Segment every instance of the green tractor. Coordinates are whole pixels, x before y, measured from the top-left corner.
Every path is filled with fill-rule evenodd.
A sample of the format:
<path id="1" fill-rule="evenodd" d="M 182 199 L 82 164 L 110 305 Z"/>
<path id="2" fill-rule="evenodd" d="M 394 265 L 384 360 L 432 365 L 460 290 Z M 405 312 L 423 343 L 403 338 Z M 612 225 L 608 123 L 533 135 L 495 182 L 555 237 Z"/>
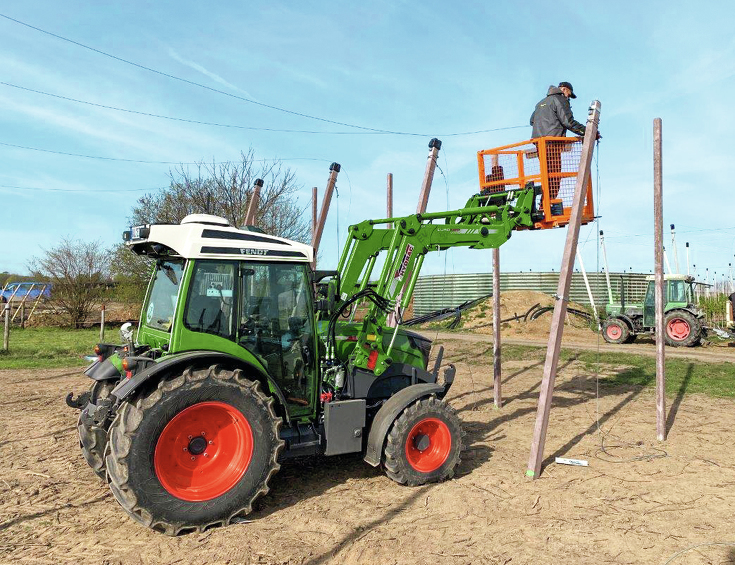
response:
<path id="1" fill-rule="evenodd" d="M 666 345 L 690 347 L 697 346 L 706 335 L 703 312 L 695 305 L 694 294 L 694 278 L 690 276 L 671 274 L 664 277 L 664 337 Z M 653 334 L 655 330 L 655 285 L 653 276 L 647 276 L 648 285 L 643 303 L 626 303 L 621 284 L 621 303 L 609 303 L 606 308 L 607 318 L 602 325 L 602 335 L 606 342 L 615 344 L 632 343 L 640 334 Z"/>
<path id="2" fill-rule="evenodd" d="M 130 250 L 156 262 L 135 336 L 128 330 L 121 345 L 99 344 L 97 361 L 85 371 L 94 380 L 93 388 L 76 399 L 69 395 L 68 405 L 81 409 L 78 428 L 85 458 L 99 475 L 106 478 L 117 501 L 134 520 L 171 536 L 227 523 L 252 511 L 254 501 L 269 491 L 269 481 L 284 460 L 304 455 L 362 453 L 367 464 L 382 467 L 390 479 L 411 486 L 450 478 L 459 464 L 463 433 L 457 413 L 444 399 L 454 380 L 455 367 L 443 364 L 441 347 L 429 368 L 431 340 L 401 327 L 401 315 L 410 301 L 426 253 L 454 247 L 495 248 L 507 241 L 513 230 L 533 228 L 534 187 L 506 193 L 473 196 L 462 210 L 365 221 L 352 226 L 336 271 L 312 271 L 313 247 L 249 229 L 236 229 L 221 217 L 190 215 L 179 224 L 136 226 L 123 235 Z M 363 319 L 354 319 L 355 308 L 364 301 L 370 305 Z"/>

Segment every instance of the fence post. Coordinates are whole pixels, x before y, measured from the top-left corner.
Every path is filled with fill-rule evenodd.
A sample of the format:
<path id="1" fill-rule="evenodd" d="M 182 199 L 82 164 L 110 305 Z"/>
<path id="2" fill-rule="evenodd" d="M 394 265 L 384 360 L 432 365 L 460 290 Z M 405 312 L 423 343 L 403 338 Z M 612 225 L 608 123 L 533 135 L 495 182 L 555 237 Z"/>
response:
<path id="1" fill-rule="evenodd" d="M 10 302 L 6 302 L 4 310 L 4 330 L 3 347 L 3 351 L 9 351 L 9 344 L 10 322 Z"/>
<path id="2" fill-rule="evenodd" d="M 20 306 L 20 328 L 24 330 L 25 316 L 25 304 L 23 301 Z"/>
<path id="3" fill-rule="evenodd" d="M 100 342 L 104 342 L 105 326 L 105 304 L 102 304 L 101 309 L 100 333 Z"/>
<path id="4" fill-rule="evenodd" d="M 665 387 L 664 308 L 664 280 L 663 263 L 666 258 L 665 249 L 663 245 L 663 212 L 662 163 L 662 118 L 655 118 L 653 125 L 654 196 L 655 282 L 655 329 L 656 351 L 656 396 L 657 436 L 659 441 L 664 441 L 666 437 Z"/>

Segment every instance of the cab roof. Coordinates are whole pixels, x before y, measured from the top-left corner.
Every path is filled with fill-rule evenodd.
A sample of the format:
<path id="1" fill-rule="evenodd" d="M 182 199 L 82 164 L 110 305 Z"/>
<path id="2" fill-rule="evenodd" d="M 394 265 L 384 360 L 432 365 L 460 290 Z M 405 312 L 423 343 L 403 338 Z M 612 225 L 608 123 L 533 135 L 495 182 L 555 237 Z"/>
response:
<path id="1" fill-rule="evenodd" d="M 314 253 L 311 246 L 286 239 L 261 233 L 253 229 L 239 229 L 232 227 L 226 219 L 206 214 L 194 214 L 185 217 L 180 224 L 151 224 L 134 227 L 123 233 L 123 239 L 128 247 L 135 253 L 154 257 L 177 256 L 188 259 L 245 259 L 290 262 L 312 262 Z"/>

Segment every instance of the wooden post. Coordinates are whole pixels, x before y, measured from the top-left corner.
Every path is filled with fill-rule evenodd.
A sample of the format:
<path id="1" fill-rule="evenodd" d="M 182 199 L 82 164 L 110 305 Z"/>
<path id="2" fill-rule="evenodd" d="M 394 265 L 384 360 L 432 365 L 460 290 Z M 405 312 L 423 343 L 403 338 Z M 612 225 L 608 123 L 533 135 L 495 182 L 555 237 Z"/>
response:
<path id="1" fill-rule="evenodd" d="M 593 293 L 592 293 L 591 289 L 584 264 L 579 249 L 577 249 L 576 256 L 580 266 L 580 270 L 583 278 L 593 312 L 594 318 L 596 322 L 598 331 L 601 329 L 599 317 L 597 311 Z"/>
<path id="2" fill-rule="evenodd" d="M 670 224 L 671 233 L 672 251 L 675 259 L 674 263 L 676 268 L 676 274 L 681 274 L 681 272 L 676 244 L 675 231 L 675 224 Z"/>
<path id="3" fill-rule="evenodd" d="M 425 212 L 427 206 L 432 184 L 439 151 L 442 143 L 439 139 L 433 138 L 429 143 L 430 152 L 428 157 L 417 208 L 417 213 L 420 214 Z"/>
<path id="4" fill-rule="evenodd" d="M 311 234 L 313 239 L 316 232 L 317 220 L 317 207 L 318 191 L 317 187 L 312 187 L 312 213 Z"/>
<path id="5" fill-rule="evenodd" d="M 494 248 L 493 251 L 493 371 L 494 407 L 499 410 L 502 406 L 501 375 L 501 340 L 500 287 L 500 265 L 499 248 Z"/>
<path id="6" fill-rule="evenodd" d="M 10 302 L 6 302 L 4 310 L 4 324 L 3 351 L 9 351 L 9 344 L 10 322 Z"/>
<path id="7" fill-rule="evenodd" d="M 387 217 L 392 219 L 393 215 L 393 174 L 388 172 L 387 177 Z M 388 225 L 388 229 L 392 228 L 392 223 Z"/>
<path id="8" fill-rule="evenodd" d="M 664 251 L 663 244 L 662 161 L 662 122 L 661 118 L 656 118 L 653 123 L 654 191 L 655 269 L 655 312 L 656 328 L 655 332 L 656 340 L 656 396 L 657 436 L 659 441 L 665 440 L 666 436 L 665 389 L 664 314 L 664 285 L 663 262 Z"/>
<path id="9" fill-rule="evenodd" d="M 105 328 L 105 304 L 102 304 L 101 309 L 100 333 L 100 342 L 104 342 Z"/>
<path id="10" fill-rule="evenodd" d="M 20 328 L 24 330 L 25 320 L 25 301 L 22 301 L 20 307 Z"/>
<path id="11" fill-rule="evenodd" d="M 265 182 L 261 179 L 256 179 L 254 185 L 253 191 L 248 206 L 245 219 L 245 225 L 255 225 L 257 209 L 259 204 L 261 188 L 262 188 Z"/>
<path id="12" fill-rule="evenodd" d="M 563 332 L 563 327 L 567 309 L 569 292 L 574 268 L 574 261 L 587 189 L 587 184 L 599 120 L 600 102 L 595 100 L 591 105 L 585 133 L 577 176 L 571 214 L 563 256 L 552 319 L 540 393 L 531 451 L 526 475 L 535 479 L 540 475 L 549 416 Z"/>
<path id="13" fill-rule="evenodd" d="M 317 255 L 319 246 L 327 216 L 338 174 L 341 169 L 341 165 L 335 162 L 330 165 L 330 175 L 325 192 L 315 231 L 313 235 L 311 244 L 314 249 L 314 260 L 313 267 L 316 267 Z"/>
<path id="14" fill-rule="evenodd" d="M 605 273 L 607 289 L 608 293 L 609 303 L 613 303 L 613 298 L 609 274 L 609 270 L 604 241 L 604 237 L 603 230 L 600 230 L 599 234 L 600 236 L 600 244 L 602 248 Z"/>
<path id="15" fill-rule="evenodd" d="M 687 272 L 687 276 L 691 275 L 690 274 L 690 263 L 689 246 L 689 242 L 686 242 L 685 246 L 686 248 L 686 252 Z"/>

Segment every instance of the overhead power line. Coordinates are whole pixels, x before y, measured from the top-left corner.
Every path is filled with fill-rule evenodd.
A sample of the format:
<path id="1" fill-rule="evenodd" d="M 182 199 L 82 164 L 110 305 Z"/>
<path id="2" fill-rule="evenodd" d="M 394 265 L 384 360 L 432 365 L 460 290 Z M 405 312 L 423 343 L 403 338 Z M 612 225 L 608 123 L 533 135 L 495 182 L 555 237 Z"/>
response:
<path id="1" fill-rule="evenodd" d="M 285 133 L 314 134 L 321 135 L 393 135 L 393 132 L 373 131 L 334 131 L 285 129 L 250 126 L 235 124 L 228 124 L 163 115 L 154 113 L 118 107 L 74 98 L 42 91 L 6 82 L 0 81 L 1 85 L 54 98 L 99 108 L 132 114 L 186 123 L 224 128 Z M 469 132 L 442 134 L 434 134 L 440 137 L 468 135 L 529 127 L 530 126 L 510 126 Z M 425 136 L 429 135 L 414 133 L 400 133 L 400 135 Z"/>
<path id="2" fill-rule="evenodd" d="M 65 156 L 108 161 L 112 161 L 143 164 L 191 165 L 208 164 L 205 160 L 192 162 L 140 160 L 81 154 L 19 145 L 0 142 L 0 146 L 4 146 L 19 149 L 35 151 Z M 294 161 L 313 161 L 332 162 L 327 159 L 306 157 L 297 157 L 293 158 L 255 159 L 252 162 Z M 221 164 L 229 161 L 217 162 L 213 164 Z"/>
<path id="3" fill-rule="evenodd" d="M 397 131 L 363 126 L 316 116 L 261 102 L 212 87 L 137 63 L 40 28 L 1 13 L 0 17 L 47 35 L 143 70 L 219 94 L 258 106 L 308 119 L 355 129 L 374 134 L 386 134 L 427 137 L 436 136 L 444 137 L 463 136 L 486 133 L 497 131 L 530 127 L 524 125 L 463 132 L 445 133 L 424 133 Z M 282 131 L 292 133 L 321 133 L 344 134 L 349 132 L 321 132 L 311 131 L 269 130 L 262 128 L 267 131 Z M 132 113 L 137 113 L 167 119 L 176 119 L 163 116 L 111 107 L 107 108 Z M 67 98 L 67 100 L 93 105 L 97 104 Z M 179 119 L 178 121 L 185 121 L 195 123 L 205 123 L 192 120 Z M 238 127 L 208 123 L 205 125 L 216 125 L 220 127 Z M 33 91 L 42 94 L 64 98 L 60 96 L 48 94 L 40 91 Z M 11 86 L 15 86 L 8 83 L 2 83 Z M 257 129 L 248 127 L 243 129 Z"/>
<path id="4" fill-rule="evenodd" d="M 158 190 L 162 190 L 168 187 L 159 187 L 135 189 L 68 189 L 45 187 L 35 187 L 6 185 L 0 185 L 0 189 L 11 189 L 35 191 L 73 192 L 84 193 L 112 193 L 135 192 L 148 192 Z"/>

